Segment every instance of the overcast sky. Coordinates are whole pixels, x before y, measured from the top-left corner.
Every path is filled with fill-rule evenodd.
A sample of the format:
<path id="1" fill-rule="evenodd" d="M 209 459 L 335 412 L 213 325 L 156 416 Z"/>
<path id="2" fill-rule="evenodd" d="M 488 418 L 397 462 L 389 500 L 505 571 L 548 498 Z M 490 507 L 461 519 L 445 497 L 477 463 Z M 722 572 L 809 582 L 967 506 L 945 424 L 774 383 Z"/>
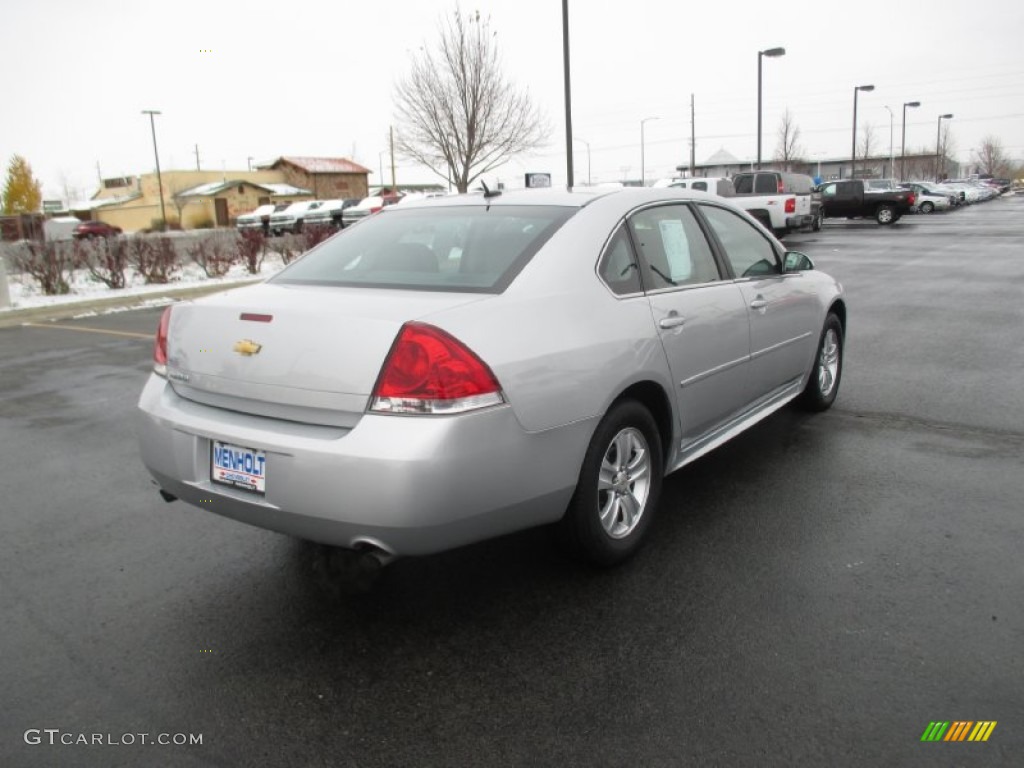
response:
<path id="1" fill-rule="evenodd" d="M 451 0 L 175 1 L 3 0 L 0 16 L 0 161 L 5 169 L 14 152 L 28 158 L 48 197 L 61 198 L 65 185 L 88 197 L 99 176 L 133 175 L 154 170 L 150 123 L 140 110 L 160 109 L 156 124 L 162 170 L 196 168 L 195 145 L 202 169 L 244 170 L 250 157 L 262 162 L 283 155 L 348 156 L 378 173 L 393 117 L 393 83 L 407 71 L 410 52 L 435 41 L 439 18 L 456 6 Z M 774 154 L 780 117 L 787 106 L 795 118 L 806 157 L 846 157 L 851 149 L 853 86 L 873 83 L 875 91 L 859 95 L 860 125 L 872 124 L 880 153 L 889 151 L 890 108 L 894 111 L 894 149 L 898 156 L 902 103 L 919 100 L 923 106 L 907 110 L 907 147 L 934 151 L 938 115 L 950 112 L 957 157 L 964 161 L 985 136 L 992 135 L 1017 159 L 1024 156 L 1024 4 L 1007 0 L 884 2 L 690 0 L 570 0 L 573 133 L 590 144 L 593 182 L 640 177 L 640 120 L 657 116 L 646 124 L 646 177 L 653 181 L 688 159 L 690 93 L 696 101 L 696 156 L 699 163 L 722 147 L 743 160 L 756 155 L 757 50 L 785 46 L 785 57 L 764 60 L 763 157 Z M 520 187 L 524 171 L 552 171 L 557 185 L 565 182 L 561 0 L 491 0 L 461 5 L 490 15 L 508 76 L 540 103 L 551 125 L 549 145 L 530 157 L 518 158 L 487 177 Z M 428 171 L 400 160 L 397 181 L 437 181 Z M 575 142 L 576 182 L 587 181 L 587 147 Z"/>

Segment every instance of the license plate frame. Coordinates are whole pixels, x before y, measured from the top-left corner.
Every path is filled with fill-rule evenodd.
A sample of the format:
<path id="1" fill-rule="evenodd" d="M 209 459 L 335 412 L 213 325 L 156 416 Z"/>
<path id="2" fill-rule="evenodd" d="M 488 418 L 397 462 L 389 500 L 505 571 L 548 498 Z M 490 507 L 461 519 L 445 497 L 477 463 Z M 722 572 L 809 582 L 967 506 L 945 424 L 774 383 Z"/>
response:
<path id="1" fill-rule="evenodd" d="M 210 478 L 212 483 L 242 490 L 262 496 L 266 495 L 266 475 L 268 463 L 266 451 L 218 440 L 210 440 Z"/>

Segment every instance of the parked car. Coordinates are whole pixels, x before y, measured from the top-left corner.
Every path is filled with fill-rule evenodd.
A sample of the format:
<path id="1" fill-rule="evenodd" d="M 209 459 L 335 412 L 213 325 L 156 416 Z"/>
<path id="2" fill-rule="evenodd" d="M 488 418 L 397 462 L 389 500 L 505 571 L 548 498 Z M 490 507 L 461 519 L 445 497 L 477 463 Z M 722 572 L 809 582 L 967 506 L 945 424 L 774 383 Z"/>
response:
<path id="1" fill-rule="evenodd" d="M 777 171 L 757 171 L 734 174 L 732 180 L 736 195 L 734 202 L 779 236 L 807 227 L 818 232 L 822 222 L 822 213 L 814 192 L 814 183 L 811 177 L 801 174 Z"/>
<path id="2" fill-rule="evenodd" d="M 270 216 L 269 228 L 271 233 L 275 235 L 280 235 L 286 232 L 297 233 L 301 232 L 304 218 L 307 213 L 315 210 L 322 205 L 324 201 L 314 200 L 312 201 L 300 201 L 292 203 L 285 209 Z"/>
<path id="3" fill-rule="evenodd" d="M 73 239 L 89 239 L 99 237 L 107 238 L 116 236 L 122 234 L 122 229 L 104 222 L 96 220 L 90 220 L 82 222 L 74 228 L 72 235 Z"/>
<path id="4" fill-rule="evenodd" d="M 356 205 L 346 208 L 342 212 L 342 227 L 347 226 L 355 223 L 368 216 L 378 212 L 390 205 L 397 203 L 403 198 L 398 195 L 390 194 L 388 195 L 375 195 L 364 198 Z"/>
<path id="5" fill-rule="evenodd" d="M 323 201 L 314 209 L 307 212 L 303 218 L 303 226 L 333 226 L 335 216 L 340 218 L 344 205 L 345 201 L 341 199 Z"/>
<path id="6" fill-rule="evenodd" d="M 954 193 L 939 188 L 918 183 L 906 183 L 900 186 L 915 193 L 915 202 L 913 207 L 914 211 L 921 213 L 928 214 L 938 210 L 946 210 L 954 206 L 956 198 Z"/>
<path id="7" fill-rule="evenodd" d="M 825 217 L 873 218 L 881 225 L 890 225 L 911 211 L 916 201 L 915 195 L 912 191 L 904 189 L 896 191 L 865 189 L 865 181 L 857 178 L 827 182 L 821 185 L 820 190 L 822 210 Z"/>
<path id="8" fill-rule="evenodd" d="M 684 190 L 588 188 L 462 195 L 392 206 L 317 246 L 263 284 L 173 305 L 161 317 L 154 347 L 154 367 L 140 398 L 137 423 L 141 457 L 166 501 L 178 499 L 239 521 L 359 552 L 367 561 L 430 553 L 551 522 L 572 551 L 597 564 L 613 564 L 636 552 L 654 521 L 663 475 L 685 466 L 794 400 L 814 412 L 831 407 L 841 382 L 847 309 L 842 287 L 801 253 L 789 251 L 731 201 Z"/>
<path id="9" fill-rule="evenodd" d="M 688 189 L 709 192 L 724 197 L 733 197 L 737 194 L 732 179 L 722 177 L 676 179 L 666 186 L 670 188 Z"/>
<path id="10" fill-rule="evenodd" d="M 285 210 L 289 204 L 285 203 L 280 203 L 276 204 L 268 204 L 262 205 L 253 211 L 239 216 L 236 220 L 236 227 L 239 231 L 261 229 L 265 234 L 269 234 L 269 227 L 270 217 L 275 213 Z"/>

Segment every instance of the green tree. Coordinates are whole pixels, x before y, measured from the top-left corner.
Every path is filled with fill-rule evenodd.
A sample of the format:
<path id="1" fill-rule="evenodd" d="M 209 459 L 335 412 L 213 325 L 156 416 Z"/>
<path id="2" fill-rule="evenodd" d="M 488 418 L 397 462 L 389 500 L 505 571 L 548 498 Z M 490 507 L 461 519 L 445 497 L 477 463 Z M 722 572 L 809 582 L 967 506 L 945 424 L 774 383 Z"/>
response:
<path id="1" fill-rule="evenodd" d="M 27 161 L 19 155 L 14 155 L 9 164 L 2 196 L 2 205 L 3 213 L 8 214 L 34 213 L 41 211 L 42 195 L 40 182 L 33 177 L 31 167 Z"/>

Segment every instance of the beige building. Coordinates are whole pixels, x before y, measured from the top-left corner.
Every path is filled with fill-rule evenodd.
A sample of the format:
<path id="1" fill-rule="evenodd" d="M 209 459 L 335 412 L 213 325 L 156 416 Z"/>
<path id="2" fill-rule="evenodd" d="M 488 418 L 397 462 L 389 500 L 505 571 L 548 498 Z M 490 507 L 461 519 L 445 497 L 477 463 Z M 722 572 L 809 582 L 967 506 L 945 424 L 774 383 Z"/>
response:
<path id="1" fill-rule="evenodd" d="M 263 204 L 313 199 L 329 199 L 366 196 L 368 170 L 344 158 L 280 158 L 270 166 L 250 171 L 168 171 L 161 173 L 165 214 L 169 226 L 187 229 L 231 226 L 237 217 Z M 161 216 L 160 194 L 157 175 L 153 173 L 135 177 L 104 178 L 102 188 L 88 201 L 70 207 L 79 219 L 97 219 L 131 232 L 158 227 Z"/>

